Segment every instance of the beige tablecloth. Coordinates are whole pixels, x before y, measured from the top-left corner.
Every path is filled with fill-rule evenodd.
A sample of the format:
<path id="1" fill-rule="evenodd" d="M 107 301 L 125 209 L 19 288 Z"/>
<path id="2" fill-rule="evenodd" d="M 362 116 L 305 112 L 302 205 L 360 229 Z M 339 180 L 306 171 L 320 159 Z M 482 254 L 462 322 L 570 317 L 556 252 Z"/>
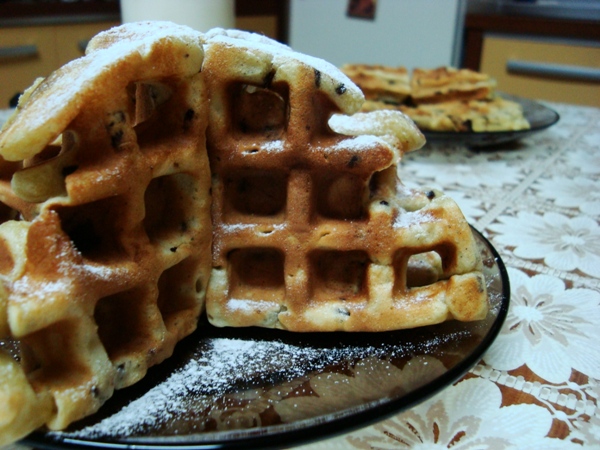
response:
<path id="1" fill-rule="evenodd" d="M 431 145 L 406 157 L 401 172 L 405 184 L 439 188 L 455 198 L 472 224 L 492 241 L 508 268 L 511 286 L 511 305 L 503 330 L 480 362 L 461 380 L 432 398 L 408 411 L 354 432 L 300 447 L 307 450 L 332 449 L 451 448 L 455 450 L 480 448 L 559 449 L 600 448 L 600 266 L 600 109 L 552 104 L 562 117 L 556 126 L 501 149 L 474 151 L 459 145 Z"/>

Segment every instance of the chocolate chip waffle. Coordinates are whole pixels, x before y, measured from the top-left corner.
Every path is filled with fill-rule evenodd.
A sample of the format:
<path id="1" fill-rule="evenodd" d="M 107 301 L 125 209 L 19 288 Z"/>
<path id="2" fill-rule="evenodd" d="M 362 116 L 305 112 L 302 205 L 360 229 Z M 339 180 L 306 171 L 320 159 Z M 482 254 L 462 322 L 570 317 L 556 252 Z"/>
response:
<path id="1" fill-rule="evenodd" d="M 487 310 L 486 291 L 471 230 L 454 202 L 440 193 L 407 190 L 397 179 L 397 165 L 403 152 L 423 146 L 424 139 L 413 123 L 397 110 L 353 115 L 362 104 L 362 93 L 339 71 L 324 62 L 265 43 L 250 42 L 223 34 L 208 39 L 203 69 L 211 97 L 207 146 L 213 177 L 213 268 L 207 294 L 206 308 L 209 320 L 216 326 L 258 326 L 300 331 L 379 331 L 429 325 L 450 319 L 473 320 L 483 317 Z"/>
<path id="2" fill-rule="evenodd" d="M 411 87 L 411 99 L 414 104 L 435 103 L 463 100 L 472 100 L 491 99 L 494 93 L 496 86 L 496 81 L 487 74 L 482 73 L 466 69 L 458 69 L 451 67 L 442 66 L 434 69 L 427 69 L 417 68 L 413 69 L 412 75 L 410 83 Z"/>
<path id="3" fill-rule="evenodd" d="M 367 100 L 398 104 L 404 102 L 410 94 L 411 90 L 408 71 L 405 67 L 393 67 L 381 65 L 353 64 L 344 64 L 341 69 L 363 92 Z"/>
<path id="4" fill-rule="evenodd" d="M 57 430 L 97 410 L 117 389 L 133 384 L 145 375 L 147 368 L 170 356 L 176 342 L 196 328 L 210 274 L 210 173 L 205 144 L 207 94 L 200 71 L 203 59 L 202 35 L 190 29 L 166 23 L 125 25 L 102 34 L 91 40 L 87 55 L 70 63 L 37 84 L 23 96 L 16 115 L 10 119 L 0 135 L 0 197 L 3 223 L 0 227 L 0 345 L 0 446 L 43 426 Z"/>
<path id="5" fill-rule="evenodd" d="M 460 132 L 488 132 L 530 129 L 530 124 L 524 115 L 522 107 L 517 103 L 503 98 L 495 93 L 495 81 L 486 74 L 479 73 L 464 69 L 456 69 L 449 67 L 442 67 L 435 69 L 414 69 L 407 93 L 402 100 L 395 99 L 391 96 L 379 95 L 374 87 L 380 85 L 379 92 L 390 80 L 390 73 L 397 71 L 404 74 L 408 83 L 407 71 L 401 67 L 397 69 L 377 66 L 376 70 L 361 69 L 362 65 L 346 65 L 341 68 L 364 90 L 366 100 L 361 107 L 362 113 L 381 110 L 400 110 L 417 124 L 420 130 L 427 131 Z"/>
<path id="6" fill-rule="evenodd" d="M 485 132 L 522 130 L 530 128 L 530 124 L 524 116 L 522 106 L 518 103 L 498 97 L 490 100 L 478 100 L 447 102 L 419 105 L 414 107 L 400 104 L 399 109 L 406 114 L 418 125 L 421 130 L 469 132 Z"/>

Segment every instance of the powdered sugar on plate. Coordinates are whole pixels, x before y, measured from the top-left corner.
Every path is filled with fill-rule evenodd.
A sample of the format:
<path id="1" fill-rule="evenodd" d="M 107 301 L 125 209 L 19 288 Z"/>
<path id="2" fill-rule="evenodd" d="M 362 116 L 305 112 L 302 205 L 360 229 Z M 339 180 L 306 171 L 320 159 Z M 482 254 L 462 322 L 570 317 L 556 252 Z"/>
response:
<path id="1" fill-rule="evenodd" d="M 227 403 L 261 397 L 274 406 L 284 397 L 274 399 L 269 390 L 290 392 L 290 385 L 299 386 L 317 374 L 341 370 L 363 361 L 410 359 L 416 354 L 434 354 L 447 343 L 460 341 L 466 337 L 461 331 L 423 340 L 419 344 L 390 342 L 371 345 L 367 343 L 351 343 L 323 347 L 316 343 L 308 345 L 304 343 L 292 344 L 274 340 L 246 339 L 214 337 L 198 344 L 194 353 L 180 368 L 176 369 L 165 379 L 115 413 L 79 430 L 47 433 L 52 439 L 79 439 L 87 441 L 99 441 L 158 435 L 165 436 L 207 431 L 212 418 L 223 414 Z"/>
<path id="2" fill-rule="evenodd" d="M 96 439 L 106 437 L 126 437 L 142 433 L 146 430 L 160 428 L 166 423 L 186 415 L 192 406 L 196 411 L 206 408 L 210 408 L 216 397 L 235 391 L 242 385 L 248 389 L 262 385 L 270 379 L 289 380 L 343 361 L 374 355 L 384 356 L 390 349 L 367 347 L 346 347 L 324 351 L 318 348 L 297 346 L 275 341 L 259 341 L 224 338 L 214 338 L 209 341 L 209 347 L 198 351 L 183 367 L 171 374 L 168 378 L 116 413 L 95 424 L 74 432 L 54 432 L 49 434 L 59 438 Z"/>

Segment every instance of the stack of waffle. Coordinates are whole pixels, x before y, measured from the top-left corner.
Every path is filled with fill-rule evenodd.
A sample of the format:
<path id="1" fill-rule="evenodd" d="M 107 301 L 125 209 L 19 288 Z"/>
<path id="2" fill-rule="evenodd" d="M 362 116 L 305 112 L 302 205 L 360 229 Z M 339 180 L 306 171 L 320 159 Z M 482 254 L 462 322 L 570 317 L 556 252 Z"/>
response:
<path id="1" fill-rule="evenodd" d="M 366 100 L 362 107 L 363 112 L 385 109 L 400 110 L 410 117 L 422 130 L 431 131 L 481 132 L 498 131 L 509 131 L 529 129 L 530 125 L 524 115 L 520 104 L 504 98 L 496 93 L 496 82 L 489 75 L 466 69 L 457 69 L 450 67 L 441 67 L 433 69 L 414 68 L 410 77 L 405 67 L 374 66 L 359 64 L 347 64 L 341 68 L 364 92 Z M 401 90 L 403 97 L 396 95 Z"/>
<path id="2" fill-rule="evenodd" d="M 470 321 L 485 317 L 488 298 L 472 233 L 456 204 L 440 192 L 408 190 L 398 179 L 398 163 L 403 153 L 423 146 L 423 136 L 407 117 L 398 111 L 358 112 L 364 99 L 360 89 L 331 64 L 295 52 L 267 38 L 232 30 L 216 30 L 203 34 L 171 23 L 127 24 L 94 37 L 85 56 L 35 84 L 22 98 L 18 109 L 0 133 L 0 257 L 0 445 L 9 443 L 41 426 L 58 430 L 98 410 L 114 391 L 142 379 L 148 367 L 170 356 L 176 343 L 194 330 L 203 310 L 215 326 L 259 326 L 299 331 L 380 331 L 429 325 L 452 319 Z"/>

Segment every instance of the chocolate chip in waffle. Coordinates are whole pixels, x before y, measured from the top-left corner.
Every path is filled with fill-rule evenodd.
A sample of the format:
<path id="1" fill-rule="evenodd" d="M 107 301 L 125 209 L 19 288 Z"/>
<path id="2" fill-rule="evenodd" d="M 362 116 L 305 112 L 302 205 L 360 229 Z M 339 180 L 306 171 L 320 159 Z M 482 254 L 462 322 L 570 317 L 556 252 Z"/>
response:
<path id="1" fill-rule="evenodd" d="M 207 94 L 200 71 L 203 59 L 202 35 L 190 29 L 166 23 L 123 25 L 93 38 L 86 56 L 71 62 L 37 84 L 23 96 L 17 112 L 0 133 L 0 199 L 3 211 L 0 232 L 2 290 L 0 294 L 0 339 L 18 349 L 12 356 L 0 350 L 0 445 L 11 442 L 43 425 L 57 430 L 97 410 L 118 389 L 132 384 L 144 376 L 148 368 L 170 356 L 176 342 L 196 328 L 210 274 L 210 173 L 205 144 Z"/>

